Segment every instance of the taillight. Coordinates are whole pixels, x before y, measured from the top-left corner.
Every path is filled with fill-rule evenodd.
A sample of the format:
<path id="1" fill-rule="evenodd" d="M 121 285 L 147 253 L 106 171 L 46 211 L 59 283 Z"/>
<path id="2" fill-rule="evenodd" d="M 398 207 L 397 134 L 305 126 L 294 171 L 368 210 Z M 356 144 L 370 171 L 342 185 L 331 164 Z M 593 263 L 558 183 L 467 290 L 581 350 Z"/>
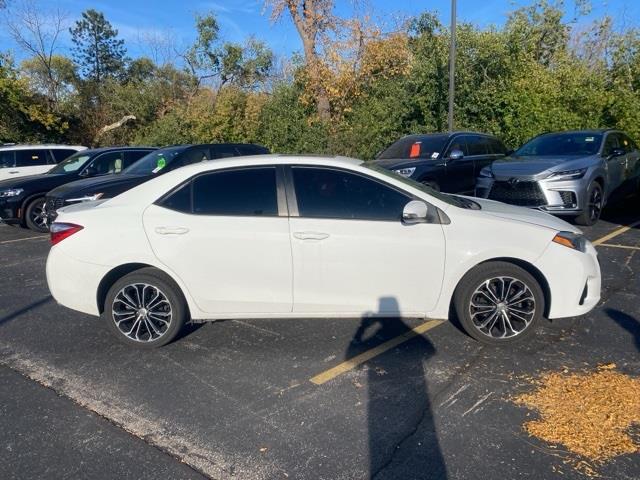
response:
<path id="1" fill-rule="evenodd" d="M 68 237 L 76 233 L 85 227 L 75 224 L 69 223 L 53 223 L 50 228 L 51 242 L 52 245 L 55 245 L 63 240 Z"/>

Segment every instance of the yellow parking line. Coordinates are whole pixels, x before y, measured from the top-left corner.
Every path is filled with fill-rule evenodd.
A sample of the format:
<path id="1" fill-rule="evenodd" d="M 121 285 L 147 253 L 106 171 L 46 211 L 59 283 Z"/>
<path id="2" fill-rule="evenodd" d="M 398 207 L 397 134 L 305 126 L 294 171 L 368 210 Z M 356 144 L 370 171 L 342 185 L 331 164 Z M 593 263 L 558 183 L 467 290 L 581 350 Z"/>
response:
<path id="1" fill-rule="evenodd" d="M 624 249 L 635 250 L 640 250 L 640 246 L 632 246 L 616 244 L 608 244 L 604 243 L 599 245 L 599 246 L 604 247 L 608 247 Z"/>
<path id="2" fill-rule="evenodd" d="M 398 345 L 411 339 L 443 323 L 441 320 L 430 320 L 422 324 L 373 348 L 353 357 L 338 365 L 315 376 L 309 380 L 316 385 L 321 385 L 327 382 L 369 360 L 393 348 Z"/>
<path id="3" fill-rule="evenodd" d="M 49 237 L 48 235 L 39 235 L 41 236 L 37 236 L 22 238 L 9 240 L 1 241 L 0 240 L 0 244 L 7 244 L 12 243 L 29 240 L 50 238 Z"/>
<path id="4" fill-rule="evenodd" d="M 624 233 L 635 227 L 640 225 L 640 220 L 623 227 L 622 227 L 596 240 L 591 243 L 594 245 L 600 245 L 615 237 Z"/>

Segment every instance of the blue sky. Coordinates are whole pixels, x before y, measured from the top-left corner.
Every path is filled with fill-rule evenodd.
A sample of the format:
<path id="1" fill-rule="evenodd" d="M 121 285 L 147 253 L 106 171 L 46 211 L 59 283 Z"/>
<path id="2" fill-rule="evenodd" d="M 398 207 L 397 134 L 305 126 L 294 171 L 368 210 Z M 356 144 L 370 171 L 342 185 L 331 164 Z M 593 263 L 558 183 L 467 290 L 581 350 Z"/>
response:
<path id="1" fill-rule="evenodd" d="M 177 1 L 173 0 L 98 0 L 94 1 L 72 0 L 33 0 L 45 10 L 58 8 L 67 13 L 70 24 L 84 9 L 93 8 L 103 12 L 107 18 L 119 31 L 121 37 L 125 39 L 130 56 L 134 57 L 151 53 L 144 43 L 148 37 L 172 36 L 177 46 L 189 44 L 194 38 L 194 14 L 210 11 L 216 12 L 225 40 L 240 41 L 251 35 L 267 42 L 277 54 L 286 55 L 300 50 L 300 43 L 294 27 L 286 18 L 275 24 L 270 21 L 269 12 L 264 12 L 262 0 L 250 0 Z M 422 1 L 400 0 L 360 0 L 358 4 L 376 19 L 388 23 L 417 14 L 426 10 L 437 11 L 445 22 L 449 22 L 450 0 L 426 0 Z M 458 0 L 458 18 L 462 21 L 469 21 L 482 26 L 503 23 L 508 13 L 519 6 L 529 4 L 535 0 Z M 595 17 L 610 14 L 628 26 L 640 24 L 640 0 L 592 0 L 593 10 L 590 16 Z M 23 57 L 4 30 L 0 27 L 0 50 L 12 50 L 17 58 Z M 353 5 L 352 0 L 336 0 L 338 13 L 348 13 Z M 61 53 L 69 46 L 69 38 L 66 34 L 61 42 Z M 573 0 L 566 0 L 568 16 L 573 14 Z M 15 3 L 22 0 L 9 0 Z"/>

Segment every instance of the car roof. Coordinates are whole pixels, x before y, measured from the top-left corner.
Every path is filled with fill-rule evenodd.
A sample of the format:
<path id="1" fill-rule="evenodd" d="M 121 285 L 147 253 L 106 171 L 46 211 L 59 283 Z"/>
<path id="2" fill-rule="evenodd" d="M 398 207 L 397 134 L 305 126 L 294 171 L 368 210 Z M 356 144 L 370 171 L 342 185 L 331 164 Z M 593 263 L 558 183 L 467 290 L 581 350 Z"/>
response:
<path id="1" fill-rule="evenodd" d="M 468 131 L 460 130 L 461 131 L 443 132 L 424 133 L 419 133 L 407 135 L 400 139 L 414 138 L 437 137 L 452 137 L 460 135 L 476 135 L 490 137 L 495 137 L 495 135 L 486 133 L 472 131 Z"/>
<path id="2" fill-rule="evenodd" d="M 129 146 L 124 147 L 102 147 L 90 149 L 85 150 L 84 153 L 91 155 L 112 151 L 132 151 L 145 150 L 152 151 L 157 150 L 157 147 L 145 146 L 134 146 L 136 147 Z"/>
<path id="3" fill-rule="evenodd" d="M 0 146 L 0 150 L 14 150 L 37 149 L 43 148 L 54 149 L 74 149 L 79 151 L 87 149 L 87 146 L 75 145 L 51 144 L 4 144 Z"/>

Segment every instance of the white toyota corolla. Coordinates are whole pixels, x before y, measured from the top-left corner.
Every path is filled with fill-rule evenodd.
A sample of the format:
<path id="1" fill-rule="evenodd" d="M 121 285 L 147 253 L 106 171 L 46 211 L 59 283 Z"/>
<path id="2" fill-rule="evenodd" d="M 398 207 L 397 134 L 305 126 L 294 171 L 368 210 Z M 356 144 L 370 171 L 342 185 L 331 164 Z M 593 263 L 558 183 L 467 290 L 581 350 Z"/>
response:
<path id="1" fill-rule="evenodd" d="M 125 342 L 145 348 L 170 343 L 186 322 L 225 318 L 401 316 L 446 319 L 454 311 L 470 336 L 494 345 L 527 337 L 544 316 L 551 319 L 581 315 L 591 310 L 600 299 L 601 277 L 595 249 L 576 227 L 545 213 L 491 201 L 438 193 L 418 183 L 354 159 L 301 156 L 255 156 L 205 162 L 177 169 L 111 199 L 62 208 L 51 230 L 52 246 L 47 263 L 47 280 L 53 296 L 62 305 L 92 315 L 102 315 L 112 331 Z"/>

